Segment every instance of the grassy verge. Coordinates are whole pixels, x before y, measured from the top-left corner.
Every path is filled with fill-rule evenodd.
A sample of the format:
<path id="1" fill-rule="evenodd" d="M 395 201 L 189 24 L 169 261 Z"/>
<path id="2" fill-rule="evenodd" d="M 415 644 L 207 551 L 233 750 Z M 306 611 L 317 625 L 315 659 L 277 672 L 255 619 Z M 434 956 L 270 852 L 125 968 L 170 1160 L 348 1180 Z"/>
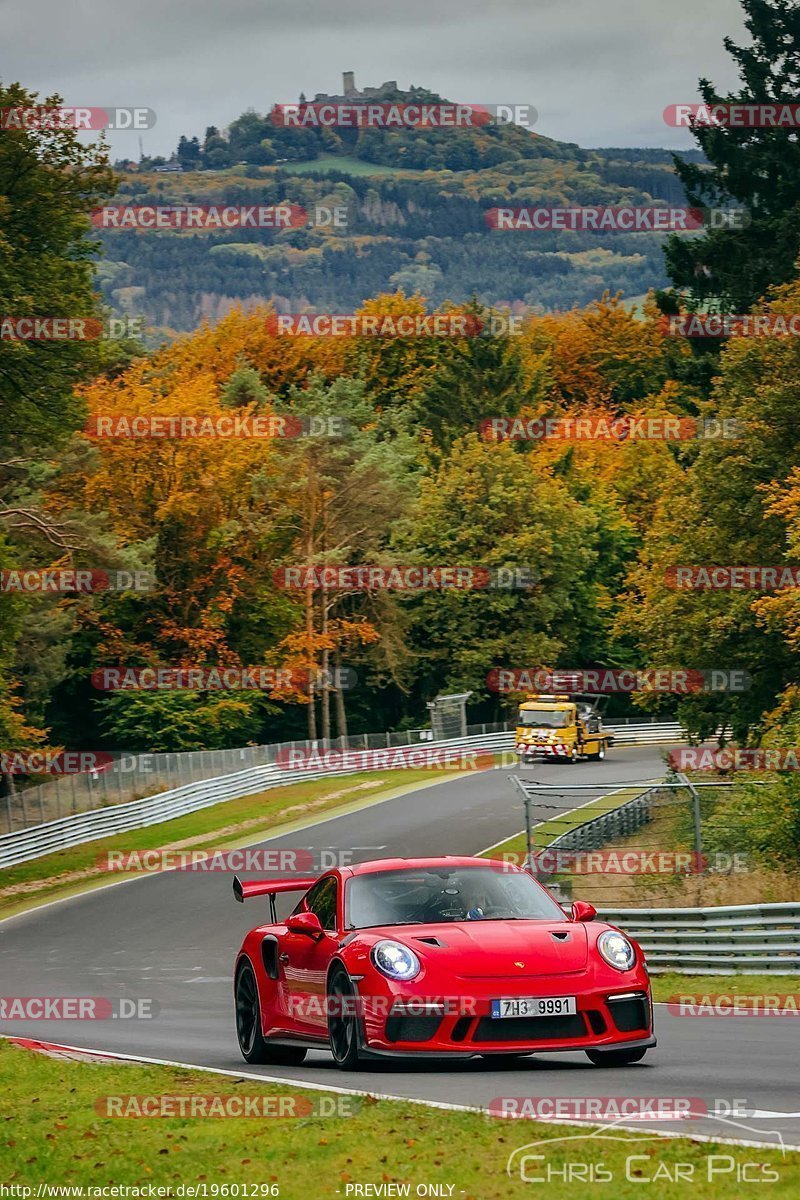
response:
<path id="1" fill-rule="evenodd" d="M 716 995 L 753 997 L 800 994 L 800 976 L 752 975 L 686 975 L 670 972 L 652 976 L 653 999 L 657 1001 L 666 1001 L 679 995 L 692 996 L 712 996 Z"/>
<path id="2" fill-rule="evenodd" d="M 259 841 L 260 835 L 278 835 L 319 819 L 357 809 L 411 789 L 434 784 L 457 776 L 460 772 L 418 768 L 356 774 L 319 781 L 302 782 L 231 800 L 161 823 L 70 848 L 0 871 L 0 918 L 43 902 L 121 880 L 126 873 L 106 870 L 100 865 L 111 851 L 169 849 L 235 848 Z"/>
<path id="3" fill-rule="evenodd" d="M 249 1185 L 249 1196 L 279 1195 L 284 1200 L 355 1195 L 404 1195 L 386 1184 L 408 1185 L 412 1197 L 420 1185 L 440 1185 L 440 1195 L 476 1200 L 500 1200 L 531 1195 L 531 1183 L 505 1173 L 510 1153 L 532 1142 L 543 1142 L 530 1152 L 544 1156 L 528 1168 L 540 1177 L 548 1168 L 561 1173 L 547 1189 L 548 1197 L 605 1197 L 622 1200 L 640 1195 L 641 1183 L 658 1175 L 657 1200 L 677 1200 L 687 1194 L 687 1182 L 667 1182 L 666 1168 L 689 1163 L 704 1200 L 718 1200 L 743 1193 L 736 1186 L 735 1164 L 760 1163 L 776 1174 L 768 1193 L 777 1200 L 800 1194 L 800 1154 L 728 1147 L 682 1139 L 664 1140 L 616 1131 L 626 1141 L 575 1139 L 577 1128 L 522 1121 L 503 1121 L 478 1114 L 442 1111 L 400 1102 L 340 1096 L 186 1070 L 124 1064 L 90 1064 L 46 1057 L 0 1041 L 0 1183 L 35 1188 L 39 1185 L 152 1187 L 176 1190 L 181 1186 L 206 1186 L 207 1197 L 236 1195 L 232 1185 Z M 191 1094 L 211 1098 L 218 1107 L 251 1097 L 295 1115 L 239 1117 L 110 1117 L 102 1114 L 122 1096 L 172 1097 L 173 1110 Z M 563 1182 L 565 1166 L 599 1162 L 612 1180 L 585 1185 Z M 707 1182 L 710 1154 L 732 1159 L 726 1172 Z"/>

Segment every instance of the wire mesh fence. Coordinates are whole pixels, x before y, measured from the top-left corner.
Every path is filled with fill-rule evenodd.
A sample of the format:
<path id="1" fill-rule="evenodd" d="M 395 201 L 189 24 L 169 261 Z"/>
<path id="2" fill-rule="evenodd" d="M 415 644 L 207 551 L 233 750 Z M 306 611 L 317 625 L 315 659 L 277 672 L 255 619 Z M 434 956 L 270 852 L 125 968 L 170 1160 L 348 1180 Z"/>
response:
<path id="1" fill-rule="evenodd" d="M 599 908 L 672 904 L 745 904 L 761 901 L 767 874 L 773 876 L 773 888 L 780 879 L 780 869 L 753 854 L 743 838 L 737 789 L 727 780 L 692 783 L 683 777 L 668 781 L 645 780 L 613 786 L 598 797 L 596 787 L 586 801 L 587 786 L 544 785 L 512 776 L 525 798 L 528 817 L 526 833 L 497 851 L 518 860 L 526 856 L 538 878 L 565 901 L 580 897 Z"/>
<path id="2" fill-rule="evenodd" d="M 6 788 L 6 793 L 0 801 L 4 832 L 13 832 L 79 813 L 123 803 L 189 784 L 275 763 L 283 753 L 316 749 L 369 750 L 423 744 L 433 739 L 430 728 L 397 732 L 371 733 L 315 741 L 297 740 L 231 749 L 130 755 L 118 754 L 103 768 L 84 773 L 65 774 L 32 786 Z M 468 727 L 468 735 L 485 735 L 513 728 L 507 723 L 486 723 Z"/>
<path id="3" fill-rule="evenodd" d="M 5 776 L 5 794 L 0 796 L 0 830 L 10 833 L 79 813 L 124 803 L 193 783 L 275 763 L 282 753 L 323 749 L 346 750 L 369 750 L 425 744 L 437 740 L 431 727 L 404 731 L 356 734 L 345 738 L 291 741 L 226 749 L 146 754 L 114 754 L 112 762 L 100 769 L 81 774 L 65 774 L 44 782 L 22 786 Z M 514 722 L 468 724 L 465 736 L 474 737 L 514 731 Z M 659 724 L 655 717 L 649 722 L 640 717 L 615 720 L 612 729 Z"/>

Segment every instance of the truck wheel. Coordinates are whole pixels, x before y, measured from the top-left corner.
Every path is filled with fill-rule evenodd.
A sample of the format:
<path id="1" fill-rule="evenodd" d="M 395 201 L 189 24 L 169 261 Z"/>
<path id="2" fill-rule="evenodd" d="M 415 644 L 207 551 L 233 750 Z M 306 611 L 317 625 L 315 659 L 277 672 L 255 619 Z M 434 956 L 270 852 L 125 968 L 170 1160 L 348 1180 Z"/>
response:
<path id="1" fill-rule="evenodd" d="M 577 745 L 573 745 L 570 756 L 568 760 L 570 764 L 574 764 L 578 763 L 579 759 L 579 749 Z"/>
<path id="2" fill-rule="evenodd" d="M 601 746 L 597 753 L 590 756 L 593 761 L 603 761 L 605 757 L 605 747 L 601 745 Z"/>

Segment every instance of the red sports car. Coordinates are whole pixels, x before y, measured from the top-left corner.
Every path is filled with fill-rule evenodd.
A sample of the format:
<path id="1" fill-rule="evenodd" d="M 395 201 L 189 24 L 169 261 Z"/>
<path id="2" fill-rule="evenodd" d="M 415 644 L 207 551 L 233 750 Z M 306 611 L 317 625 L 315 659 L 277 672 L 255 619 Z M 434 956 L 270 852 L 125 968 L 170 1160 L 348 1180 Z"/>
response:
<path id="1" fill-rule="evenodd" d="M 616 928 L 596 920 L 593 906 L 577 901 L 570 916 L 528 872 L 508 864 L 481 858 L 446 857 L 373 861 L 329 871 L 318 878 L 233 882 L 236 899 L 269 896 L 272 920 L 249 931 L 237 956 L 234 978 L 237 1035 L 242 1054 L 249 1063 L 300 1064 L 310 1048 L 329 1049 L 339 1067 L 353 1070 L 370 1058 L 404 1055 L 419 1057 L 523 1056 L 538 1052 L 584 1051 L 597 1066 L 619 1066 L 637 1062 L 654 1044 L 649 978 L 640 947 Z M 292 891 L 304 892 L 292 913 L 281 923 L 275 916 L 275 895 Z"/>

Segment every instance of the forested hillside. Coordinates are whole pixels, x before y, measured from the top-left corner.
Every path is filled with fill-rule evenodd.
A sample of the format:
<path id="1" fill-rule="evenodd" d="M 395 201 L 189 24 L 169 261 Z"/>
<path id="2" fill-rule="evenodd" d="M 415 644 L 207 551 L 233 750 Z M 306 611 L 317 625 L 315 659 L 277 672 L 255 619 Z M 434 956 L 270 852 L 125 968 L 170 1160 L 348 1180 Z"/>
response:
<path id="1" fill-rule="evenodd" d="M 476 296 L 481 303 L 541 312 L 588 304 L 608 290 L 636 298 L 668 281 L 663 267 L 663 234 L 490 230 L 485 213 L 496 205 L 537 206 L 682 204 L 686 197 L 667 150 L 585 150 L 512 126 L 447 131 L 323 130 L 275 128 L 269 117 L 250 112 L 234 120 L 226 131 L 208 128 L 204 139 L 182 137 L 174 160 L 184 171 L 176 176 L 153 173 L 160 159 L 125 165 L 117 202 L 131 205 L 174 204 L 240 205 L 294 203 L 312 212 L 316 204 L 346 209 L 346 224 L 284 230 L 192 231 L 104 231 L 100 278 L 104 294 L 115 311 L 144 313 L 152 336 L 192 329 L 201 318 L 218 319 L 235 303 L 249 305 L 267 300 L 286 312 L 305 309 L 350 311 L 379 290 L 421 291 L 434 304 Z"/>

